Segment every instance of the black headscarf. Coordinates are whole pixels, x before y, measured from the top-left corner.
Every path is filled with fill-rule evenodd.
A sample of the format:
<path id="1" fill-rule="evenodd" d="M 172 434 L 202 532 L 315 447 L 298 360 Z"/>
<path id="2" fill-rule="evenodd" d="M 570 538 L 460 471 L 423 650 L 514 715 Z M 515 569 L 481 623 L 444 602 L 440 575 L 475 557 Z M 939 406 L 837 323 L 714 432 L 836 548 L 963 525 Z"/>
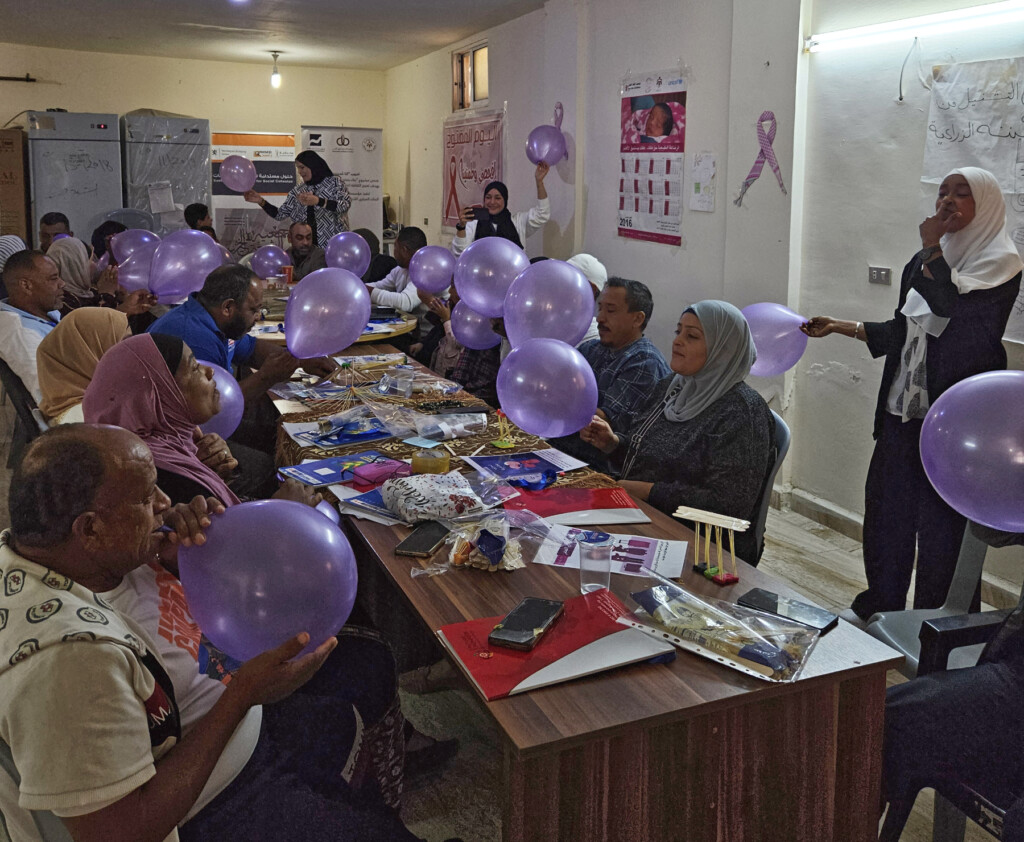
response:
<path id="1" fill-rule="evenodd" d="M 184 342 L 179 336 L 157 333 L 149 334 L 161 356 L 165 361 L 172 376 L 175 376 L 183 356 Z"/>
<path id="2" fill-rule="evenodd" d="M 477 221 L 476 231 L 474 240 L 479 240 L 489 236 L 498 236 L 511 241 L 519 247 L 524 248 L 514 224 L 508 208 L 508 189 L 504 183 L 497 181 L 492 181 L 485 187 L 484 196 L 494 188 L 502 195 L 505 205 L 501 213 L 494 215 L 486 215 L 486 209 L 476 208 L 474 217 Z"/>
<path id="3" fill-rule="evenodd" d="M 107 248 L 106 241 L 106 237 L 110 235 L 115 235 L 129 229 L 126 226 L 113 220 L 107 220 L 94 230 L 91 237 L 91 244 L 96 258 L 101 258 L 106 252 Z"/>
<path id="4" fill-rule="evenodd" d="M 309 150 L 305 150 L 297 155 L 295 160 L 310 169 L 311 173 L 311 179 L 307 183 L 313 187 L 325 179 L 333 176 L 331 169 L 325 160 L 315 152 Z"/>

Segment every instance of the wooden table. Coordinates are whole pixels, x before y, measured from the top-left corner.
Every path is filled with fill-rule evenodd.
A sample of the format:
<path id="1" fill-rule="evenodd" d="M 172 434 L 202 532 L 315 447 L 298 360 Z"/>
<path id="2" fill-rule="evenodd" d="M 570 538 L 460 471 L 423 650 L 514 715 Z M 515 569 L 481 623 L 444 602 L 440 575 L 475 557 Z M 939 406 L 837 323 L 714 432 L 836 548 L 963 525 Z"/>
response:
<path id="1" fill-rule="evenodd" d="M 841 620 L 839 626 L 820 640 L 799 681 L 783 685 L 767 683 L 682 651 L 671 665 L 636 665 L 484 704 L 501 731 L 504 756 L 503 839 L 513 842 L 585 840 L 732 842 L 865 842 L 876 839 L 880 781 L 885 673 L 901 659 L 897 653 Z M 578 593 L 578 573 L 538 564 L 507 574 L 464 569 L 439 576 L 410 576 L 411 565 L 431 562 L 395 556 L 392 549 L 410 530 L 352 519 L 345 524 L 357 554 L 375 558 L 394 587 L 430 632 L 448 623 L 506 613 L 526 595 L 565 599 Z M 732 600 L 753 586 L 800 598 L 784 582 L 739 562 L 741 584 L 723 589 L 692 571 L 690 557 L 681 582 L 695 593 Z M 681 524 L 643 503 L 652 523 L 609 527 L 609 531 L 672 539 L 693 538 Z M 643 578 L 612 575 L 612 589 L 621 597 L 647 586 Z"/>

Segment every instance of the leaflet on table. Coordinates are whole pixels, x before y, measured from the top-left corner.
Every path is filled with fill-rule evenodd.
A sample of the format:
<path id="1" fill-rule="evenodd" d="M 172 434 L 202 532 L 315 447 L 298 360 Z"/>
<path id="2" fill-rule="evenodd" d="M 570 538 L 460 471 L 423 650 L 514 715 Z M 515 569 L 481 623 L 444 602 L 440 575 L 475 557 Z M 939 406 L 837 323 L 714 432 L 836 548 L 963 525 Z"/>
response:
<path id="1" fill-rule="evenodd" d="M 390 354 L 382 354 L 346 356 L 335 356 L 334 360 L 341 366 L 348 366 L 357 370 L 391 366 L 398 364 L 404 364 L 408 361 L 405 353 L 392 353 Z"/>
<path id="2" fill-rule="evenodd" d="M 574 458 L 556 449 L 551 448 L 532 452 L 486 456 L 462 456 L 462 459 L 479 471 L 505 479 L 539 477 L 547 470 L 559 474 L 587 466 L 586 462 Z"/>
<path id="3" fill-rule="evenodd" d="M 330 449 L 336 447 L 346 446 L 354 443 L 375 441 L 390 438 L 391 434 L 381 427 L 362 432 L 350 433 L 343 433 L 325 438 L 321 435 L 317 422 L 283 422 L 282 426 L 288 435 L 301 446 L 315 446 L 322 449 Z"/>
<path id="4" fill-rule="evenodd" d="M 631 535 L 612 535 L 615 540 L 612 549 L 611 572 L 646 577 L 645 567 L 667 578 L 677 578 L 683 571 L 688 542 L 663 540 Z M 579 529 L 553 524 L 537 550 L 533 562 L 560 567 L 578 569 L 580 564 L 580 553 L 577 541 L 598 534 Z"/>
<path id="5" fill-rule="evenodd" d="M 339 399 L 351 391 L 349 386 L 331 382 L 327 382 L 308 385 L 301 382 L 287 381 L 275 385 L 269 391 L 281 398 L 287 399 L 310 400 L 334 400 Z"/>
<path id="6" fill-rule="evenodd" d="M 375 450 L 368 450 L 356 454 L 311 461 L 304 460 L 302 464 L 280 468 L 280 473 L 309 485 L 321 486 L 352 481 L 354 468 L 387 459 L 383 454 Z"/>
<path id="7" fill-rule="evenodd" d="M 389 526 L 405 523 L 388 512 L 373 512 L 369 509 L 349 504 L 351 499 L 360 495 L 359 491 L 344 485 L 332 485 L 328 488 L 339 500 L 338 508 L 341 514 L 345 514 Z"/>

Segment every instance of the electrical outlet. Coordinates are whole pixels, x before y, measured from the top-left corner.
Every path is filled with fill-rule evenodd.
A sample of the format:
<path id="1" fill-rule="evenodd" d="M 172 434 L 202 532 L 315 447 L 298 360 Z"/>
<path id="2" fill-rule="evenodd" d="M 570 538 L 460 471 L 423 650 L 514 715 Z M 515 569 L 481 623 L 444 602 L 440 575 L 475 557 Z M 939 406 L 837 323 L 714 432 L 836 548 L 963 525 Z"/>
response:
<path id="1" fill-rule="evenodd" d="M 425 226 L 429 225 L 429 219 L 426 217 L 424 217 L 423 221 L 423 225 Z"/>
<path id="2" fill-rule="evenodd" d="M 891 285 L 891 268 L 881 267 L 869 267 L 869 283 L 874 284 Z"/>

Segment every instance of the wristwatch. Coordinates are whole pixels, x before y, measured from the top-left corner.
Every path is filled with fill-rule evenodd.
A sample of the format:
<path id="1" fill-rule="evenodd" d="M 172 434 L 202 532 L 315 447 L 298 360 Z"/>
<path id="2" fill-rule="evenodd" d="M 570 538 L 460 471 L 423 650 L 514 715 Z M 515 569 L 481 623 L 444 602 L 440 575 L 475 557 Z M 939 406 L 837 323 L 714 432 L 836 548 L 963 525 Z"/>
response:
<path id="1" fill-rule="evenodd" d="M 929 246 L 922 249 L 918 252 L 917 256 L 922 263 L 927 263 L 936 256 L 942 253 L 941 245 L 932 245 L 934 246 Z"/>
<path id="2" fill-rule="evenodd" d="M 461 232 L 465 231 L 467 226 L 458 224 L 456 226 L 456 231 Z"/>

